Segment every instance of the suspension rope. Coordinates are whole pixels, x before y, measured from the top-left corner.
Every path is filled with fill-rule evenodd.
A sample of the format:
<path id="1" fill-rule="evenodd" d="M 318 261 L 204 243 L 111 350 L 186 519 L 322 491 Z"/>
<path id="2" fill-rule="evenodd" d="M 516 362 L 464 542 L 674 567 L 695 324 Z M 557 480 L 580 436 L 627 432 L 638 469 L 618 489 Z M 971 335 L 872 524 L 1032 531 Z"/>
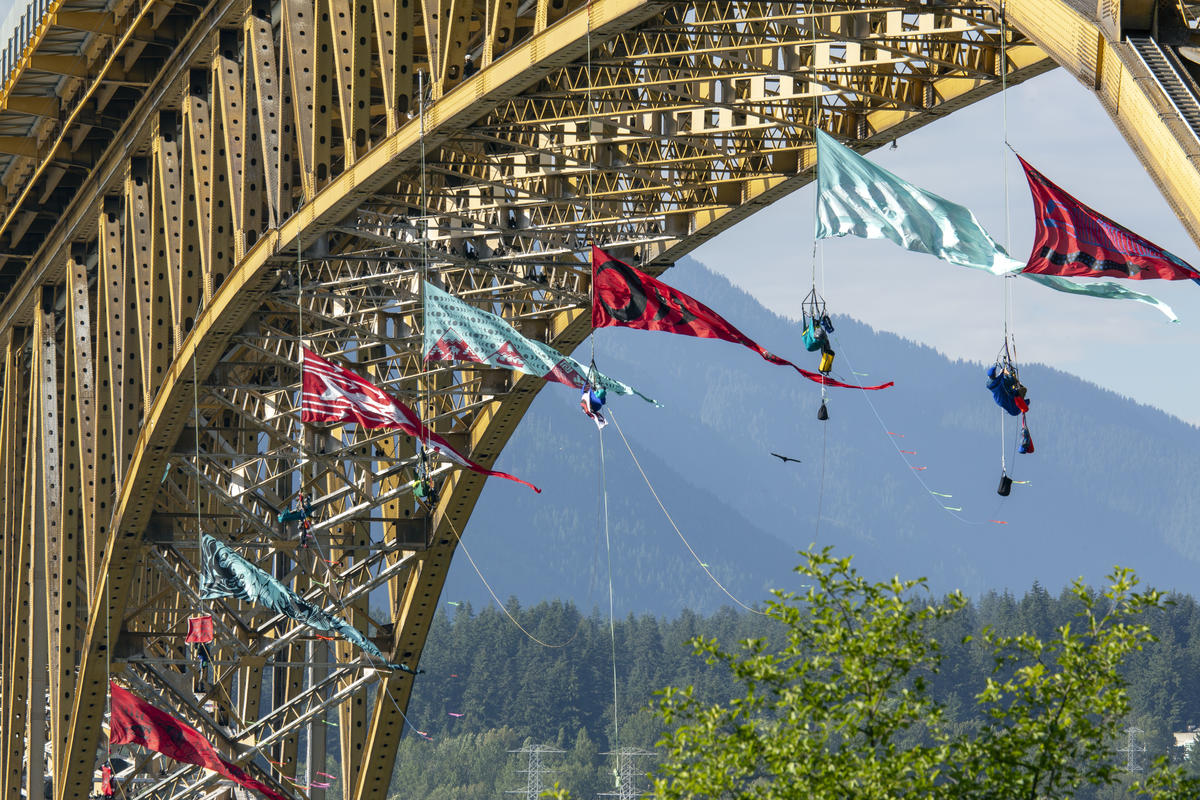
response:
<path id="1" fill-rule="evenodd" d="M 867 391 L 859 390 L 882 430 L 902 461 L 910 467 L 909 472 L 924 490 L 929 500 L 937 505 L 942 511 L 964 524 L 974 526 L 990 524 L 989 522 L 967 519 L 957 512 L 941 504 L 935 497 L 942 495 L 930 487 L 912 465 L 893 437 L 889 433 L 889 429 Z M 840 346 L 839 351 L 853 373 L 853 366 L 844 348 Z M 996 507 L 997 513 L 1002 502 L 998 502 Z"/>
<path id="2" fill-rule="evenodd" d="M 197 562 L 202 571 L 203 553 L 203 529 L 200 490 L 200 475 L 201 471 L 200 452 L 200 418 L 198 402 L 198 385 L 199 381 L 198 370 L 197 354 L 193 351 L 193 376 L 194 454 L 196 474 L 195 481 L 195 498 L 197 525 Z M 204 612 L 205 606 L 202 594 L 198 592 L 200 613 Z"/>
<path id="3" fill-rule="evenodd" d="M 592 125 L 594 113 L 591 32 L 592 34 L 591 0 L 587 0 L 585 11 L 587 27 L 586 42 L 586 104 L 587 112 L 585 116 L 588 143 L 587 160 L 588 167 L 587 172 L 588 214 L 586 230 L 586 243 L 595 244 L 596 238 L 593 232 L 596 217 L 594 204 L 595 184 L 595 169 L 596 149 L 592 134 Z M 591 361 L 594 367 L 595 357 L 595 333 L 594 328 L 589 335 Z M 589 285 L 589 298 L 592 308 L 595 303 L 595 293 L 594 280 Z M 585 247 L 589 262 L 591 258 L 590 251 Z"/>
<path id="4" fill-rule="evenodd" d="M 418 72 L 419 118 L 420 170 L 421 192 L 421 216 L 423 223 L 421 239 L 421 269 L 422 279 L 419 295 L 422 312 L 424 312 L 426 300 L 425 287 L 429 273 L 429 217 L 425 131 L 425 109 L 424 70 Z M 426 377 L 422 403 L 424 410 L 422 425 L 432 417 L 432 405 L 430 379 Z M 424 470 L 424 442 L 421 442 L 421 454 L 420 463 Z M 422 321 L 422 334 L 424 331 L 424 325 Z"/>
<path id="5" fill-rule="evenodd" d="M 619 790 L 620 758 L 617 655 L 615 633 L 614 594 L 612 575 L 612 562 L 605 455 L 603 429 L 598 431 L 600 457 L 600 469 L 603 509 L 603 518 L 608 569 L 609 621 L 612 659 L 613 695 L 613 725 L 614 731 L 613 744 L 616 766 L 614 772 L 617 786 Z"/>
<path id="6" fill-rule="evenodd" d="M 466 546 L 458 530 L 448 515 L 444 518 L 452 531 L 458 544 L 462 549 L 473 569 L 494 601 L 507 618 L 527 637 L 534 642 L 546 648 L 557 649 L 565 647 L 573 642 L 578 635 L 583 621 L 569 640 L 559 644 L 550 644 L 541 640 L 525 628 L 521 624 L 507 609 L 481 571 Z"/>
<path id="7" fill-rule="evenodd" d="M 1002 135 L 1004 147 L 1000 147 L 1004 205 L 1005 233 L 1005 251 L 1011 251 L 1011 224 L 1010 195 L 1007 164 L 1008 130 L 1007 75 L 1008 71 L 1007 52 L 1007 36 L 1006 1 L 1000 0 L 1000 56 L 1002 123 Z M 1011 360 L 1009 344 L 1014 335 L 1011 333 L 1013 282 L 1014 275 L 1008 274 L 1002 282 L 1004 349 L 1007 360 Z M 1002 475 L 1007 474 L 1006 442 L 1007 438 L 1005 413 L 1000 414 L 1000 447 Z"/>
<path id="8" fill-rule="evenodd" d="M 821 467 L 819 484 L 818 499 L 814 532 L 814 541 L 819 541 L 819 533 L 821 524 L 821 520 L 825 482 L 827 454 L 827 436 L 829 424 L 827 419 L 823 424 Z M 824 404 L 824 395 L 821 402 Z M 824 393 L 824 386 L 822 386 L 822 392 Z"/>
<path id="9" fill-rule="evenodd" d="M 737 605 L 746 610 L 756 614 L 766 616 L 766 614 L 744 603 L 730 592 L 716 577 L 710 570 L 707 564 L 702 561 L 688 540 L 684 535 L 663 503 L 632 448 L 611 408 L 609 408 L 608 414 L 651 493 L 670 524 L 696 562 L 701 567 L 716 586 Z"/>

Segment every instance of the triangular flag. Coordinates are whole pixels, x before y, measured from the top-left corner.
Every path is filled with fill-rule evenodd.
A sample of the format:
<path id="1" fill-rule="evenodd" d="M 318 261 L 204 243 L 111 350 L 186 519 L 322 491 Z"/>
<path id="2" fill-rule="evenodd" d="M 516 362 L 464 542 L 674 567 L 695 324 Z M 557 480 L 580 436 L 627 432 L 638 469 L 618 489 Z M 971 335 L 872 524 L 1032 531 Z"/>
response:
<path id="1" fill-rule="evenodd" d="M 434 452 L 477 473 L 518 482 L 540 493 L 539 488 L 508 473 L 487 469 L 456 450 L 442 437 L 425 426 L 417 414 L 401 402 L 350 370 L 327 361 L 306 348 L 302 348 L 303 365 L 302 376 L 301 418 L 303 422 L 325 424 L 356 423 L 367 428 L 385 428 L 398 429 L 415 438 Z"/>
<path id="2" fill-rule="evenodd" d="M 143 700 L 110 680 L 110 741 L 112 745 L 137 744 L 181 762 L 200 766 L 213 771 L 246 788 L 251 789 L 272 800 L 289 800 L 285 796 L 253 778 L 242 769 L 220 757 L 209 742 L 194 728 Z"/>
<path id="3" fill-rule="evenodd" d="M 969 209 L 909 183 L 836 141 L 832 136 L 819 129 L 816 133 L 818 156 L 817 239 L 850 235 L 872 239 L 888 239 L 907 249 L 932 255 L 948 262 L 1001 275 L 1021 269 L 1024 265 L 1012 258 L 993 240 Z"/>
<path id="4" fill-rule="evenodd" d="M 1145 279 L 1192 280 L 1200 283 L 1200 274 L 1188 264 L 1162 248 L 1085 205 L 1050 181 L 1028 162 L 1018 156 L 1026 175 L 1034 202 L 1036 230 L 1032 252 L 1023 272 L 1062 276 L 1111 277 L 1139 280 Z"/>
<path id="5" fill-rule="evenodd" d="M 201 598 L 206 600 L 233 597 L 262 605 L 288 617 L 318 630 L 335 633 L 362 649 L 376 662 L 412 674 L 416 674 L 412 669 L 403 664 L 389 662 L 380 649 L 361 632 L 347 621 L 307 601 L 282 583 L 241 556 L 226 544 L 205 533 L 201 535 Z"/>
<path id="6" fill-rule="evenodd" d="M 811 380 L 830 386 L 876 390 L 892 386 L 893 382 L 867 387 L 846 384 L 819 373 L 807 371 L 786 360 L 767 351 L 710 308 L 686 294 L 620 261 L 598 247 L 592 246 L 593 285 L 592 328 L 615 326 L 661 331 L 703 338 L 713 338 L 740 344 L 754 351 L 770 363 L 789 366 Z"/>

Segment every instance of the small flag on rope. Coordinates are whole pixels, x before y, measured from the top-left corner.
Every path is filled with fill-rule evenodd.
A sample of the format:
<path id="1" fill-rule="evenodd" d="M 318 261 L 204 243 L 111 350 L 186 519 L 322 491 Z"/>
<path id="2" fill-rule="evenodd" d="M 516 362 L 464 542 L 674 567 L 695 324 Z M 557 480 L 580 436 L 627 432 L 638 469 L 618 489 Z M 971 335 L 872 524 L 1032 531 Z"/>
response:
<path id="1" fill-rule="evenodd" d="M 889 431 L 887 431 L 887 435 L 895 437 L 904 438 L 905 435 L 901 433 L 897 433 Z"/>
<path id="2" fill-rule="evenodd" d="M 962 507 L 957 507 L 943 506 L 944 509 L 949 511 L 960 512 L 963 510 Z"/>
<path id="3" fill-rule="evenodd" d="M 927 467 L 925 466 L 916 466 L 911 468 L 915 471 L 923 471 L 927 469 Z"/>
<path id="4" fill-rule="evenodd" d="M 540 494 L 540 488 L 509 474 L 485 468 L 457 451 L 442 437 L 428 428 L 413 410 L 349 369 L 333 364 L 303 347 L 301 422 L 323 424 L 356 423 L 366 428 L 399 429 L 444 457 L 479 474 L 503 478 L 523 484 Z"/>
<path id="5" fill-rule="evenodd" d="M 945 498 L 952 498 L 954 495 L 934 491 L 930 490 L 930 493 L 937 496 Z"/>
<path id="6" fill-rule="evenodd" d="M 332 780 L 336 779 L 336 775 L 323 772 L 317 772 L 316 775 L 323 777 L 328 778 Z"/>
<path id="7" fill-rule="evenodd" d="M 213 625 L 213 620 L 210 614 L 201 616 L 190 617 L 188 621 L 188 631 L 185 642 L 191 644 L 200 644 L 213 642 L 214 638 Z"/>
<path id="8" fill-rule="evenodd" d="M 992 519 L 990 521 L 996 524 L 1000 524 L 1005 525 L 1009 523 L 1007 521 Z"/>
<path id="9" fill-rule="evenodd" d="M 899 450 L 900 453 L 912 455 L 916 455 L 917 453 L 916 451 L 906 450 Z"/>
<path id="10" fill-rule="evenodd" d="M 463 717 L 464 715 L 463 713 L 449 712 L 448 711 L 448 715 L 452 717 L 459 718 Z"/>

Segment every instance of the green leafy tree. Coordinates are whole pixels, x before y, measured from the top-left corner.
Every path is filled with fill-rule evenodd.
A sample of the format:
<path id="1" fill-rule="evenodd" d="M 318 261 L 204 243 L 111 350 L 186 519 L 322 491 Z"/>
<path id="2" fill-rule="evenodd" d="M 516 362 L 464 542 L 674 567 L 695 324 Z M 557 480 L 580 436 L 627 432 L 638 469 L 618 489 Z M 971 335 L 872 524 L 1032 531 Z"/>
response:
<path id="1" fill-rule="evenodd" d="M 851 559 L 836 558 L 828 549 L 808 552 L 797 570 L 814 584 L 805 595 L 777 592 L 766 613 L 783 623 L 786 633 L 781 646 L 772 648 L 766 639 L 746 639 L 737 650 L 728 650 L 713 639 L 695 638 L 692 646 L 712 664 L 725 666 L 740 688 L 730 702 L 702 703 L 690 687 L 665 689 L 659 708 L 670 730 L 660 743 L 666 752 L 654 784 L 659 798 L 745 798 L 749 800 L 916 798 L 1034 800 L 1074 797 L 1078 788 L 1111 786 L 1121 778 L 1115 747 L 1130 709 L 1120 668 L 1125 658 L 1153 638 L 1138 616 L 1163 604 L 1157 591 L 1135 592 L 1136 580 L 1128 570 L 1116 570 L 1109 589 L 1097 596 L 1078 583 L 1071 590 L 1081 609 L 1076 620 L 1045 631 L 1045 639 L 1030 633 L 1000 634 L 986 628 L 974 645 L 989 654 L 993 670 L 974 699 L 983 724 L 966 729 L 947 720 L 946 707 L 930 693 L 944 656 L 933 634 L 968 606 L 958 592 L 936 602 L 917 601 L 923 581 L 868 582 L 851 567 Z M 1160 761 L 1134 791 L 1159 800 L 1197 796 L 1197 785 Z"/>

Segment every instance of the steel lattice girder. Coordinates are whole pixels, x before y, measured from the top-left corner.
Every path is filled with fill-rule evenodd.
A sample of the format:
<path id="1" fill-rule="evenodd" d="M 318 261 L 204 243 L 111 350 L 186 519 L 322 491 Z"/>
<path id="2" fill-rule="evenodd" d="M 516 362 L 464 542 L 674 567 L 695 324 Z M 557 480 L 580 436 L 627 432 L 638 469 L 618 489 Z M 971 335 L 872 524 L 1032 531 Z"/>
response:
<path id="1" fill-rule="evenodd" d="M 15 799 L 45 752 L 58 798 L 84 796 L 93 785 L 110 671 L 200 728 L 232 758 L 279 787 L 272 764 L 324 763 L 320 722 L 338 710 L 342 780 L 359 799 L 384 795 L 413 679 L 404 673 L 378 674 L 347 645 L 316 639 L 236 600 L 210 602 L 219 633 L 212 684 L 193 692 L 182 622 L 204 605 L 196 598 L 197 535 L 202 528 L 224 539 L 303 594 L 342 613 L 394 659 L 416 662 L 454 549 L 484 482 L 474 473 L 448 470 L 439 506 L 427 513 L 408 493 L 413 444 L 401 435 L 302 427 L 296 415 L 299 343 L 354 366 L 427 415 L 439 432 L 484 465 L 492 464 L 542 383 L 512 372 L 422 363 L 419 281 L 424 277 L 567 352 L 583 340 L 589 279 L 583 246 L 596 239 L 656 272 L 718 232 L 813 178 L 813 125 L 867 150 L 993 92 L 1052 67 L 1046 52 L 1081 76 L 1089 62 L 1114 114 L 1186 221 L 1195 174 L 1170 124 L 1149 120 L 1155 92 L 1074 2 L 1008 2 L 1011 29 L 1002 62 L 998 13 L 989 3 L 825 3 L 646 0 L 335 0 L 240 3 L 216 0 L 204 8 L 159 2 L 118 6 L 58 4 L 1 93 L 0 128 L 37 142 L 19 154 L 0 152 L 0 405 L 1 683 L 9 688 L 0 715 L 0 792 Z M 160 780 L 155 759 L 140 758 L 132 771 L 134 797 L 213 791 L 185 767 Z M 275 520 L 302 487 L 323 501 L 309 547 Z M 387 587 L 383 612 L 366 602 Z"/>

